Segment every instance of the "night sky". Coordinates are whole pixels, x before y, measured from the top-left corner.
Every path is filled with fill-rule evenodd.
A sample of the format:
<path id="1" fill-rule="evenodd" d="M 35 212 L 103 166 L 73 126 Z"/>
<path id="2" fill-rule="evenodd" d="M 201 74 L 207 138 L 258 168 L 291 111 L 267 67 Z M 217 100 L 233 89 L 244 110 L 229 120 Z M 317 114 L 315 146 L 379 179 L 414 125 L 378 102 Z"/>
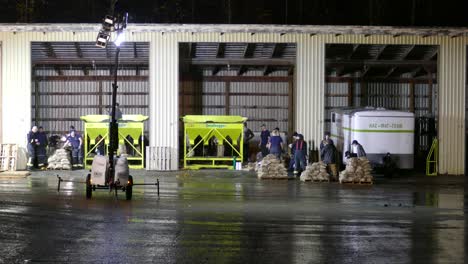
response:
<path id="1" fill-rule="evenodd" d="M 464 27 L 468 26 L 468 0 L 446 0 L 442 1 L 418 0 L 350 0 L 345 1 L 331 0 L 166 0 L 120 0 L 121 7 L 129 12 L 131 23 L 204 23 L 291 24 L 336 25 L 377 25 L 400 26 L 447 26 Z M 100 22 L 103 16 L 110 11 L 111 0 L 0 0 L 0 22 L 7 23 L 23 22 L 34 23 L 93 23 Z"/>

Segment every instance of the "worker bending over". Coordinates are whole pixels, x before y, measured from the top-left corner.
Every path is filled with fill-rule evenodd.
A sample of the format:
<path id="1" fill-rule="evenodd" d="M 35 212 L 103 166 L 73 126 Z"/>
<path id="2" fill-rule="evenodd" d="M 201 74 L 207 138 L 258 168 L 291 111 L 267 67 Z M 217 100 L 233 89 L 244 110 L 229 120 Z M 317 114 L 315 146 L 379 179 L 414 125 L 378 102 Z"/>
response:
<path id="1" fill-rule="evenodd" d="M 365 153 L 364 149 L 361 144 L 359 144 L 357 140 L 353 140 L 352 143 L 352 150 L 351 152 L 356 154 L 358 158 L 359 157 L 366 157 L 366 151 Z"/>

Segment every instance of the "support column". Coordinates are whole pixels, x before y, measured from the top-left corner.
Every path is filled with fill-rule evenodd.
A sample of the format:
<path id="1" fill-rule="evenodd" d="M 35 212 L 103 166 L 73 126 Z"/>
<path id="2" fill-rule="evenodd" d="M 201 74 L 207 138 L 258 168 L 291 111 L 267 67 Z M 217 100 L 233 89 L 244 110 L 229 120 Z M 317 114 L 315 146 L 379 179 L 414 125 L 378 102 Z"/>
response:
<path id="1" fill-rule="evenodd" d="M 3 114 L 2 118 L 3 138 L 3 143 L 13 143 L 25 148 L 27 143 L 25 139 L 26 135 L 31 128 L 32 114 L 31 108 L 32 104 L 31 102 L 32 98 L 31 93 L 32 89 L 31 72 L 31 50 L 30 41 L 26 38 L 24 33 L 13 34 L 7 39 L 2 42 L 2 61 L 2 72 L 3 76 L 2 80 L 2 98 L 1 105 Z M 18 167 L 21 170 L 22 165 L 19 160 Z"/>
<path id="2" fill-rule="evenodd" d="M 439 107 L 438 137 L 439 139 L 439 164 L 438 168 L 440 174 L 460 175 L 464 174 L 465 148 L 465 95 L 466 61 L 466 45 L 463 38 L 455 38 L 445 37 L 442 41 L 439 52 L 438 79 L 439 89 L 438 93 Z"/>
<path id="3" fill-rule="evenodd" d="M 317 145 L 321 138 L 324 131 L 325 109 L 325 44 L 316 38 L 311 38 L 308 34 L 298 37 L 297 53 L 296 57 L 297 63 L 296 96 L 295 100 L 296 120 L 296 128 L 298 132 L 304 134 L 305 140 L 309 142 L 311 147 L 317 150 Z"/>
<path id="4" fill-rule="evenodd" d="M 150 73 L 150 81 L 149 120 L 150 146 L 160 148 L 170 155 L 170 161 L 167 170 L 174 170 L 178 169 L 178 157 L 179 125 L 178 100 L 179 102 L 178 89 L 179 82 L 178 75 L 179 60 L 178 53 L 178 44 L 176 34 L 156 34 L 151 37 L 149 61 L 150 63 L 149 75 Z"/>

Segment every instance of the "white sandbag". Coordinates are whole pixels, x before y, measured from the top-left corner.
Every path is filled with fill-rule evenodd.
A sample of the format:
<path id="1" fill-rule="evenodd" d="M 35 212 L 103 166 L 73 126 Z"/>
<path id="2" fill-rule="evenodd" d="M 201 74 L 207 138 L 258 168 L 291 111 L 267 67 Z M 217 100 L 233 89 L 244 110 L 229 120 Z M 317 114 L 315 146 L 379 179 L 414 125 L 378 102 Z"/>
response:
<path id="1" fill-rule="evenodd" d="M 127 186 L 128 181 L 129 171 L 128 161 L 126 157 L 119 157 L 115 162 L 115 179 L 119 181 L 122 186 Z"/>
<path id="2" fill-rule="evenodd" d="M 95 156 L 93 159 L 91 171 L 91 179 L 93 183 L 93 184 L 104 185 L 105 185 L 106 181 L 106 175 L 108 171 L 108 161 L 107 157 L 103 156 Z"/>

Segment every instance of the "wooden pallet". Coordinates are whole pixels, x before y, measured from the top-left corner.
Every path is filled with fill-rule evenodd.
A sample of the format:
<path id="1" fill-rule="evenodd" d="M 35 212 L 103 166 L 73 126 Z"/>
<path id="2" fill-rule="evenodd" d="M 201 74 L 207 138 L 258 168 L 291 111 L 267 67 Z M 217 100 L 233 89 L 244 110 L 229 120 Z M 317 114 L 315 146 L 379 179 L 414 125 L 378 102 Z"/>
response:
<path id="1" fill-rule="evenodd" d="M 316 180 L 311 180 L 312 182 L 321 183 L 328 183 L 332 181 L 328 180 L 318 180 L 314 179 Z"/>
<path id="2" fill-rule="evenodd" d="M 18 149 L 16 144 L 1 144 L 0 147 L 0 171 L 12 171 L 16 170 L 17 154 L 17 149 Z"/>
<path id="3" fill-rule="evenodd" d="M 373 183 L 373 181 L 342 181 L 341 184 L 356 185 L 372 185 Z"/>
<path id="4" fill-rule="evenodd" d="M 265 180 L 284 180 L 295 179 L 295 177 L 263 177 L 258 179 Z"/>
<path id="5" fill-rule="evenodd" d="M 51 170 L 64 171 L 71 171 L 72 169 L 57 168 L 52 168 L 54 169 L 50 168 L 47 168 L 47 170 L 53 171 Z"/>

